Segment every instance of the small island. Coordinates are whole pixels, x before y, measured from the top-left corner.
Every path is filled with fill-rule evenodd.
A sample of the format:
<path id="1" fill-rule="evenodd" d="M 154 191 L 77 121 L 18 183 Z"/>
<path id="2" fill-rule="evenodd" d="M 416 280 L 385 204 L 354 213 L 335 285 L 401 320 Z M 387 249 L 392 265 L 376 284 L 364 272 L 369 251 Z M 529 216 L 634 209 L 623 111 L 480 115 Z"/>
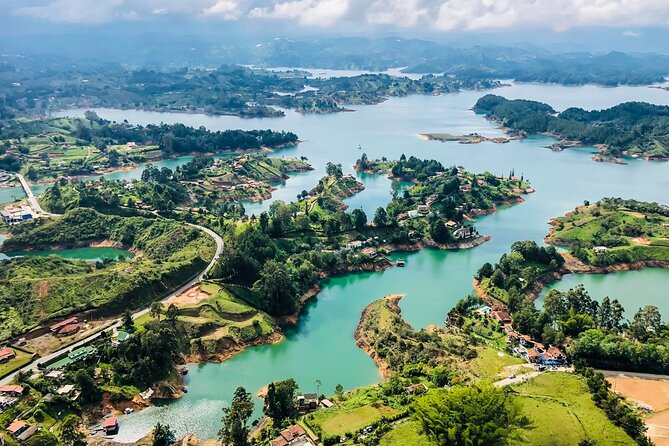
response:
<path id="1" fill-rule="evenodd" d="M 444 142 L 457 142 L 461 144 L 478 144 L 484 142 L 492 142 L 498 144 L 502 144 L 507 143 L 513 140 L 521 139 L 522 137 L 518 136 L 496 137 L 486 137 L 476 133 L 471 133 L 467 135 L 462 135 L 458 136 L 445 133 L 426 133 L 424 134 L 419 134 L 419 137 L 428 140 Z"/>

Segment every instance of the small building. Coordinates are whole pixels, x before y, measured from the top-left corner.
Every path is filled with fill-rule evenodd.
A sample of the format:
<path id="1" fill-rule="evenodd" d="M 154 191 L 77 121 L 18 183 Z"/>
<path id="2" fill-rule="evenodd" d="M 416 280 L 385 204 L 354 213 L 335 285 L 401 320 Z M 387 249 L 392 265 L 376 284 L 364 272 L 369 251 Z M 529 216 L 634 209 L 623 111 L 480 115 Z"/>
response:
<path id="1" fill-rule="evenodd" d="M 7 362 L 12 359 L 16 357 L 15 351 L 10 347 L 5 347 L 0 349 L 0 363 L 2 363 Z"/>
<path id="2" fill-rule="evenodd" d="M 362 247 L 363 243 L 362 241 L 357 240 L 355 241 L 350 242 L 345 246 L 349 249 L 357 249 Z"/>
<path id="3" fill-rule="evenodd" d="M 295 424 L 288 427 L 280 432 L 280 435 L 271 441 L 271 446 L 284 446 L 296 443 L 306 439 L 307 437 L 306 431 L 299 425 Z"/>
<path id="4" fill-rule="evenodd" d="M 110 434 L 117 433 L 119 428 L 117 419 L 114 415 L 105 419 L 104 420 L 102 426 L 106 434 Z"/>
<path id="5" fill-rule="evenodd" d="M 42 427 L 38 425 L 32 425 L 26 429 L 17 436 L 18 441 L 24 441 L 28 439 L 38 432 L 42 429 Z"/>
<path id="6" fill-rule="evenodd" d="M 78 332 L 80 328 L 79 324 L 75 322 L 75 323 L 68 324 L 64 326 L 58 330 L 58 335 L 61 336 L 69 336 L 74 334 Z"/>
<path id="7" fill-rule="evenodd" d="M 503 325 L 507 323 L 511 323 L 512 321 L 511 317 L 507 310 L 495 310 L 497 311 L 492 311 L 489 313 L 491 317 L 497 321 L 501 325 Z"/>
<path id="8" fill-rule="evenodd" d="M 455 238 L 464 239 L 471 236 L 472 235 L 472 231 L 471 227 L 467 226 L 463 226 L 459 228 L 457 228 L 454 232 L 453 230 L 453 235 Z"/>
<path id="9" fill-rule="evenodd" d="M 603 253 L 604 253 L 608 251 L 608 248 L 604 246 L 597 246 L 593 247 L 593 252 L 598 253 L 596 254 Z"/>
<path id="10" fill-rule="evenodd" d="M 450 220 L 446 222 L 445 225 L 447 228 L 452 229 L 457 228 L 458 224 L 458 223 L 452 220 Z"/>
<path id="11" fill-rule="evenodd" d="M 413 384 L 407 387 L 406 389 L 406 393 L 410 395 L 416 395 L 424 393 L 427 391 L 427 387 L 422 383 L 416 383 L 418 384 Z"/>
<path id="12" fill-rule="evenodd" d="M 65 396 L 70 397 L 74 394 L 75 390 L 75 386 L 71 384 L 67 384 L 69 385 L 64 385 L 57 389 L 56 393 L 61 396 Z"/>
<path id="13" fill-rule="evenodd" d="M 64 372 L 60 370 L 51 370 L 45 374 L 44 377 L 48 379 L 56 380 L 61 378 L 64 374 Z"/>
<path id="14" fill-rule="evenodd" d="M 18 436 L 19 435 L 26 430 L 29 426 L 26 422 L 19 420 L 15 420 L 6 428 L 7 432 L 11 434 L 11 435 Z"/>
<path id="15" fill-rule="evenodd" d="M 416 211 L 420 214 L 428 214 L 429 212 L 429 207 L 425 204 L 421 204 L 417 206 Z"/>
<path id="16" fill-rule="evenodd" d="M 373 259 L 377 257 L 377 252 L 374 248 L 368 247 L 369 248 L 364 248 L 361 252 L 361 254 L 367 255 L 369 257 Z"/>
<path id="17" fill-rule="evenodd" d="M 71 317 L 64 320 L 50 326 L 50 331 L 53 333 L 57 333 L 64 327 L 71 324 L 77 323 L 78 321 L 76 317 Z"/>
<path id="18" fill-rule="evenodd" d="M 4 210 L 0 211 L 0 217 L 4 223 L 9 224 L 14 224 L 22 222 L 33 218 L 33 212 L 31 208 L 27 206 L 15 207 L 17 206 L 7 206 Z"/>
<path id="19" fill-rule="evenodd" d="M 22 396 L 25 390 L 23 386 L 17 385 L 2 385 L 4 386 L 0 386 L 0 395 L 12 396 L 17 397 Z"/>
<path id="20" fill-rule="evenodd" d="M 319 402 L 317 394 L 313 393 L 308 393 L 297 397 L 297 404 L 298 410 L 302 411 L 313 410 L 317 408 Z"/>
<path id="21" fill-rule="evenodd" d="M 529 349 L 526 354 L 528 362 L 537 364 L 542 362 L 542 358 L 540 353 L 535 349 Z"/>
<path id="22" fill-rule="evenodd" d="M 411 210 L 407 212 L 407 214 L 409 218 L 414 219 L 420 217 L 420 213 L 416 210 Z"/>
<path id="23" fill-rule="evenodd" d="M 475 312 L 480 315 L 488 315 L 492 310 L 492 308 L 488 306 L 483 306 L 483 307 L 476 309 Z"/>
<path id="24" fill-rule="evenodd" d="M 324 408 L 330 408 L 334 406 L 334 403 L 328 399 L 323 399 L 320 401 L 320 405 Z"/>

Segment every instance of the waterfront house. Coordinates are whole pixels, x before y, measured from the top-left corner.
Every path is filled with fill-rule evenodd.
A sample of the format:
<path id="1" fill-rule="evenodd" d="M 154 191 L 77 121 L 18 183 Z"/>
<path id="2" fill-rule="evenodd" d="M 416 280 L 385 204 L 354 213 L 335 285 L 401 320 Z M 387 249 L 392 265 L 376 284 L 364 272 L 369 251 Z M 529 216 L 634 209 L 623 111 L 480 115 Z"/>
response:
<path id="1" fill-rule="evenodd" d="M 464 239 L 471 236 L 472 232 L 471 227 L 467 226 L 463 226 L 453 231 L 453 235 L 455 238 Z"/>
<path id="2" fill-rule="evenodd" d="M 302 445 L 313 444 L 308 440 L 306 432 L 300 425 L 295 424 L 288 427 L 280 432 L 280 435 L 271 441 L 272 446 Z"/>
<path id="3" fill-rule="evenodd" d="M 119 428 L 117 419 L 114 415 L 105 419 L 104 420 L 102 426 L 106 434 L 113 434 L 118 432 L 118 428 Z"/>
<path id="4" fill-rule="evenodd" d="M 303 411 L 312 410 L 317 408 L 319 403 L 318 399 L 318 395 L 314 393 L 307 393 L 297 397 L 297 404 L 298 410 Z"/>
<path id="5" fill-rule="evenodd" d="M 7 362 L 12 359 L 16 357 L 15 351 L 10 347 L 3 347 L 5 348 L 0 348 L 0 363 Z"/>
<path id="6" fill-rule="evenodd" d="M 17 385 L 2 385 L 4 386 L 0 386 L 0 395 L 4 395 L 9 396 L 18 397 L 22 396 L 25 390 L 23 386 Z"/>
<path id="7" fill-rule="evenodd" d="M 449 229 L 453 229 L 457 227 L 458 225 L 458 223 L 452 220 L 450 220 L 444 224 Z"/>
<path id="8" fill-rule="evenodd" d="M 373 248 L 369 247 L 362 250 L 361 253 L 362 254 L 369 256 L 371 259 L 375 259 L 373 258 L 377 257 L 377 251 Z"/>
<path id="9" fill-rule="evenodd" d="M 29 427 L 29 426 L 26 422 L 19 420 L 15 420 L 6 428 L 7 432 L 11 434 L 11 435 L 18 436 L 19 435 Z"/>
<path id="10" fill-rule="evenodd" d="M 506 324 L 506 323 L 510 323 L 513 321 L 512 320 L 507 310 L 499 309 L 501 310 L 496 310 L 492 311 L 489 313 L 491 317 L 497 321 L 502 326 Z"/>

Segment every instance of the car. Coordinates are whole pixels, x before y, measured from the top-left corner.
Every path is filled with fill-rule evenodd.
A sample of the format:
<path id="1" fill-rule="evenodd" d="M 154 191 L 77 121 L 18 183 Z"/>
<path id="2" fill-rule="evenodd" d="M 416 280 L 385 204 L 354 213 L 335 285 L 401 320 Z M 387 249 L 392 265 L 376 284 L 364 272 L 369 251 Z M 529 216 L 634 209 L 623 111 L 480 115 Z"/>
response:
<path id="1" fill-rule="evenodd" d="M 515 379 L 516 378 L 516 374 L 513 374 L 513 373 L 509 375 L 510 380 L 511 379 Z"/>

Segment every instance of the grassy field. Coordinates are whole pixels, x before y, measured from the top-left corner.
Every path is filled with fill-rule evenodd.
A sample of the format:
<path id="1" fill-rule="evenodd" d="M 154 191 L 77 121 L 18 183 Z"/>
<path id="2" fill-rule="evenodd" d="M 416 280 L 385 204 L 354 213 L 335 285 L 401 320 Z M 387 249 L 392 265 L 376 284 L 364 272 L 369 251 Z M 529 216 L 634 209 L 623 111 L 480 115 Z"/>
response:
<path id="1" fill-rule="evenodd" d="M 0 378 L 5 376 L 22 367 L 30 362 L 31 358 L 31 354 L 17 349 L 14 349 L 16 357 L 5 363 L 0 364 Z"/>
<path id="2" fill-rule="evenodd" d="M 419 422 L 410 420 L 398 424 L 389 432 L 382 437 L 379 443 L 379 446 L 403 446 L 407 445 L 416 446 L 436 446 L 436 444 L 426 437 L 421 431 L 421 427 Z"/>
<path id="3" fill-rule="evenodd" d="M 583 378 L 567 373 L 557 372 L 553 373 L 544 373 L 525 383 L 514 387 L 518 394 L 526 413 L 533 426 L 523 433 L 523 438 L 513 443 L 518 446 L 527 444 L 551 446 L 569 446 L 578 444 L 581 440 L 590 439 L 599 445 L 634 445 L 635 443 L 621 428 L 613 425 L 602 410 L 595 406 Z"/>
<path id="4" fill-rule="evenodd" d="M 514 357 L 493 348 L 485 348 L 479 351 L 477 358 L 476 357 L 473 361 L 472 369 L 477 376 L 485 378 L 496 379 L 506 366 L 520 365 L 526 363 L 526 361 L 520 358 Z"/>

